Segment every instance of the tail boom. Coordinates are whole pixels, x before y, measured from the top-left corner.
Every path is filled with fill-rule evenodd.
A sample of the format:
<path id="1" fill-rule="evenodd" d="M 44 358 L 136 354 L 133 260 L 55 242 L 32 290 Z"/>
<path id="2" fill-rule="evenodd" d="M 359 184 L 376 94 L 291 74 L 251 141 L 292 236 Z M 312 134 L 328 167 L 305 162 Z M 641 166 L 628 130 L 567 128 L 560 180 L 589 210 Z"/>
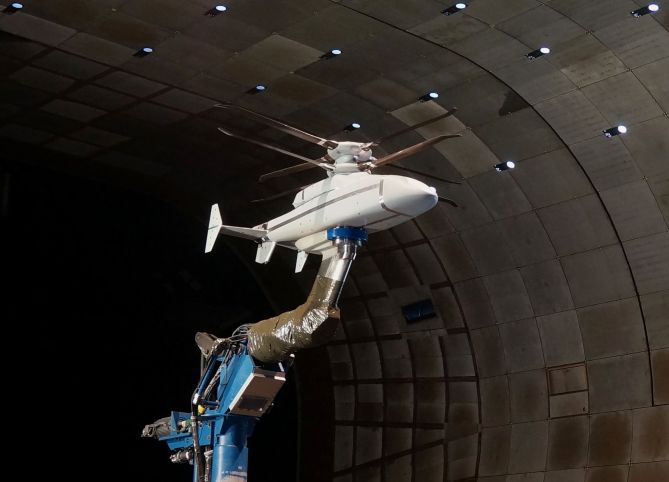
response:
<path id="1" fill-rule="evenodd" d="M 219 233 L 223 232 L 224 234 L 251 240 L 262 243 L 268 232 L 266 229 L 242 227 L 237 226 L 223 225 L 221 216 L 218 204 L 212 204 L 211 211 L 205 249 L 205 253 L 211 252 L 214 246 L 216 240 Z"/>

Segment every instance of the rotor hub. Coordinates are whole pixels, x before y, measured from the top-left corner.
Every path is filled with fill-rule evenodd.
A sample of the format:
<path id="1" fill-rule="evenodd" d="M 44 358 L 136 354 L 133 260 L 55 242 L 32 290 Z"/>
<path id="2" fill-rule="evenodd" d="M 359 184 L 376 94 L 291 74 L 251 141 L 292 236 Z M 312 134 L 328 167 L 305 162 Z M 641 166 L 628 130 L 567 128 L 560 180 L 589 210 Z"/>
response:
<path id="1" fill-rule="evenodd" d="M 372 158 L 372 152 L 367 143 L 351 142 L 339 142 L 336 148 L 328 149 L 327 153 L 330 158 L 334 159 L 336 164 L 351 163 L 366 163 Z"/>

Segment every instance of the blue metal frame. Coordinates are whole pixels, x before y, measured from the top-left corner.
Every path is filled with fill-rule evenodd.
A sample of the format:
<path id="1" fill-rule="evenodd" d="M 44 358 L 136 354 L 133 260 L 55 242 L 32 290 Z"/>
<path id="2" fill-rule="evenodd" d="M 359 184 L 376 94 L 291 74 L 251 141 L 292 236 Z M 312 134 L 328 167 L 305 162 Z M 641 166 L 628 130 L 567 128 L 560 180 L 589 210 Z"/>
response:
<path id="1" fill-rule="evenodd" d="M 231 405 L 239 399 L 248 385 L 249 380 L 255 372 L 270 373 L 277 369 L 280 374 L 284 367 L 280 364 L 270 370 L 260 368 L 248 353 L 244 344 L 239 344 L 233 350 L 229 350 L 209 362 L 195 392 L 196 398 L 193 402 L 199 405 L 201 413 L 198 417 L 198 428 L 199 444 L 206 453 L 211 455 L 210 464 L 211 482 L 223 482 L 227 480 L 246 480 L 248 469 L 248 453 L 247 440 L 254 430 L 258 417 L 230 413 Z M 166 442 L 171 451 L 192 450 L 194 446 L 192 430 L 191 413 L 173 411 L 171 414 L 170 433 L 159 440 Z M 218 384 L 215 388 L 216 402 L 202 400 L 199 395 L 203 393 L 218 371 L 219 377 Z M 192 477 L 195 482 L 199 480 L 196 468 Z"/>

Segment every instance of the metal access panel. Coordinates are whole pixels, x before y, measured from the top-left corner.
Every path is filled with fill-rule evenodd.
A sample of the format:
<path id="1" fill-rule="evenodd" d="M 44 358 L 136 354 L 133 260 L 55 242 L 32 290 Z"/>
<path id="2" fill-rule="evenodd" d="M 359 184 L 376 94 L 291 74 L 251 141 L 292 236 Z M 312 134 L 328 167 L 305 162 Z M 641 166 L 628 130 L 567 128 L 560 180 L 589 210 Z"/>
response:
<path id="1" fill-rule="evenodd" d="M 280 372 L 268 371 L 255 367 L 245 381 L 241 389 L 229 405 L 229 410 L 231 414 L 257 417 L 261 417 L 269 408 L 278 392 L 285 382 L 285 372 Z"/>

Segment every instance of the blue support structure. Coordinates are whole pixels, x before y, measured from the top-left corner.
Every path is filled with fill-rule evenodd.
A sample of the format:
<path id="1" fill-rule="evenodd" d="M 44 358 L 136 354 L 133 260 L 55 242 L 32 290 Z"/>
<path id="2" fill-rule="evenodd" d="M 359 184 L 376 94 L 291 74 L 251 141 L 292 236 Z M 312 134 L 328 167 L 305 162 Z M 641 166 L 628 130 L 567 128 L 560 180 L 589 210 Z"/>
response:
<path id="1" fill-rule="evenodd" d="M 146 427 L 144 436 L 152 436 L 166 443 L 173 452 L 172 462 L 186 462 L 194 464 L 193 482 L 238 482 L 248 480 L 248 453 L 247 440 L 252 433 L 258 420 L 270 407 L 275 396 L 285 381 L 285 370 L 281 363 L 264 366 L 259 364 L 248 354 L 245 343 L 232 343 L 223 339 L 223 349 L 209 355 L 206 366 L 193 396 L 193 412 L 172 412 L 169 421 L 163 420 Z"/>

